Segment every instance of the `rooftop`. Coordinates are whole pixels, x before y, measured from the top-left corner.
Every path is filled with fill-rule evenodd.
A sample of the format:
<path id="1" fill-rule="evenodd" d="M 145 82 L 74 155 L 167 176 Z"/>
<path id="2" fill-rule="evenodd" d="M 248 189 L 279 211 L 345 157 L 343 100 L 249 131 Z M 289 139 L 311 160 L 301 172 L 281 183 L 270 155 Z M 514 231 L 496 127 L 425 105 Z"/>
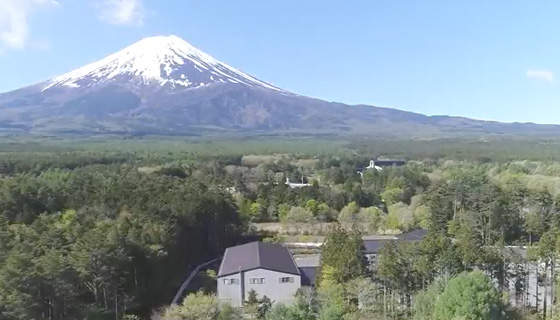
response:
<path id="1" fill-rule="evenodd" d="M 294 260 L 295 260 L 297 266 L 301 268 L 302 267 L 318 267 L 320 264 L 320 254 L 314 254 L 312 255 L 304 255 L 294 256 Z"/>
<path id="2" fill-rule="evenodd" d="M 220 277 L 229 275 L 244 271 L 254 270 L 260 268 L 280 272 L 299 275 L 300 273 L 289 250 L 284 246 L 277 244 L 258 242 L 254 242 L 237 246 L 226 249 L 218 275 Z"/>

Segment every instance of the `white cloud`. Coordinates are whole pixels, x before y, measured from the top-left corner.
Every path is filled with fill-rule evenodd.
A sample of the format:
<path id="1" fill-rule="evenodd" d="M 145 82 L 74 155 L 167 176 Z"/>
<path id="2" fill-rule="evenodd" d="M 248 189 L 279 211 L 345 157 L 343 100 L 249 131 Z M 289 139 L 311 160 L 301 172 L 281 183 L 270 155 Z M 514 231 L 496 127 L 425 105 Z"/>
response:
<path id="1" fill-rule="evenodd" d="M 100 10 L 99 18 L 108 23 L 120 25 L 142 25 L 144 20 L 145 10 L 141 0 L 102 0 L 98 2 L 98 7 Z"/>
<path id="2" fill-rule="evenodd" d="M 548 70 L 531 69 L 527 69 L 526 76 L 530 78 L 542 80 L 546 81 L 550 83 L 553 83 L 555 79 L 554 74 L 554 73 Z"/>
<path id="3" fill-rule="evenodd" d="M 30 36 L 29 16 L 35 11 L 51 5 L 55 5 L 59 3 L 54 0 L 0 0 L 0 50 L 6 48 L 20 49 L 27 46 Z"/>

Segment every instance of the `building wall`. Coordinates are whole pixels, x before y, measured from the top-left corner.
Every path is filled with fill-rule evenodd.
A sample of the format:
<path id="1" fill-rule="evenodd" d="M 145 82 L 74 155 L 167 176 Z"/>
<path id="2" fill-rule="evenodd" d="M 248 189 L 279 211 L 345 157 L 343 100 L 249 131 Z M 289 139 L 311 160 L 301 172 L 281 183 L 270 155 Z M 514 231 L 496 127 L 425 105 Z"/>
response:
<path id="1" fill-rule="evenodd" d="M 508 295 L 508 299 L 511 305 L 519 307 L 529 307 L 534 308 L 538 311 L 543 309 L 546 300 L 547 310 L 552 305 L 553 297 L 553 284 L 551 283 L 552 275 L 550 268 L 548 268 L 548 277 L 544 277 L 544 263 L 529 262 L 528 263 L 516 264 L 512 263 L 508 265 L 507 291 Z M 365 254 L 368 264 L 368 270 L 375 272 L 378 267 L 378 254 Z M 516 279 L 512 276 L 516 273 L 521 273 L 525 275 L 522 278 Z M 560 266 L 555 271 L 556 275 L 560 274 Z M 494 284 L 499 290 L 498 282 L 494 280 Z M 543 281 L 546 278 L 548 279 L 548 284 Z M 487 273 L 487 276 L 491 278 L 491 274 Z"/>
<path id="2" fill-rule="evenodd" d="M 511 305 L 518 306 L 532 307 L 542 311 L 546 299 L 547 310 L 552 304 L 552 292 L 553 286 L 551 281 L 552 275 L 550 268 L 548 268 L 547 277 L 545 277 L 544 270 L 544 264 L 539 264 L 535 262 L 531 262 L 526 264 L 510 265 L 509 270 L 511 275 L 517 267 L 526 272 L 526 276 L 521 279 L 518 279 L 519 284 L 519 288 L 516 288 L 516 279 L 510 279 L 508 284 L 509 290 L 509 298 Z M 547 284 L 543 279 L 548 279 Z M 556 270 L 556 274 L 558 274 L 558 270 Z"/>
<path id="3" fill-rule="evenodd" d="M 240 301 L 245 298 L 240 298 L 242 290 L 241 282 L 239 281 L 240 277 L 239 273 L 217 278 L 217 283 L 218 299 L 222 302 L 228 303 L 234 306 L 240 306 Z M 235 279 L 239 282 L 236 284 L 225 284 L 223 280 L 227 280 Z"/>
<path id="4" fill-rule="evenodd" d="M 289 304 L 293 302 L 295 294 L 301 286 L 301 277 L 298 275 L 287 274 L 279 272 L 261 269 L 252 270 L 218 278 L 218 298 L 221 302 L 225 302 L 235 306 L 241 306 L 243 300 L 247 299 L 249 290 L 255 290 L 259 298 L 266 296 L 276 303 Z M 280 279 L 284 277 L 289 277 L 293 278 L 293 283 L 280 283 Z M 223 279 L 237 279 L 238 284 L 225 284 Z M 251 279 L 264 279 L 264 283 L 260 284 L 255 284 L 251 283 Z"/>

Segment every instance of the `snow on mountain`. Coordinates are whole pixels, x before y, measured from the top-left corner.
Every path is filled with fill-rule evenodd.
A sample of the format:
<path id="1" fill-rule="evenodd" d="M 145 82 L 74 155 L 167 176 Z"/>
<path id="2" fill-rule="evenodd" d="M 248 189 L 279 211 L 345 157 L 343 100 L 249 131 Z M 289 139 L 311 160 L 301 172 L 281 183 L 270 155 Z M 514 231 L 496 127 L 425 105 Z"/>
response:
<path id="1" fill-rule="evenodd" d="M 176 36 L 158 36 L 144 39 L 108 57 L 48 81 L 0 94 L 0 134 L 28 133 L 41 135 L 94 134 L 108 133 L 141 135 L 152 134 L 201 136 L 207 134 L 277 134 L 281 133 L 344 134 L 366 134 L 370 137 L 445 137 L 467 135 L 530 135 L 560 137 L 560 126 L 525 124 L 507 124 L 452 117 L 433 117 L 387 108 L 379 108 L 363 105 L 352 106 L 310 98 L 285 91 L 229 66 L 202 52 Z"/>
<path id="2" fill-rule="evenodd" d="M 131 83 L 138 85 L 153 85 L 190 88 L 206 86 L 214 82 L 236 83 L 265 88 L 281 92 L 285 91 L 251 76 L 215 59 L 209 55 L 199 50 L 182 39 L 173 35 L 171 36 L 159 36 L 146 38 L 122 50 L 103 59 L 47 81 L 43 91 L 58 87 L 74 88 L 91 87 L 101 84 L 114 82 Z"/>

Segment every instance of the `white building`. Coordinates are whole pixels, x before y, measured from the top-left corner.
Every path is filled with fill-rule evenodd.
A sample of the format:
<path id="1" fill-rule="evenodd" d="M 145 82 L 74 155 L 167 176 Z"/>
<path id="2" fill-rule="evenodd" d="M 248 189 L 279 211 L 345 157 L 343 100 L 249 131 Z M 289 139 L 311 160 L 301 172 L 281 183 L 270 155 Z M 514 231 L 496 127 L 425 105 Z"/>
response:
<path id="1" fill-rule="evenodd" d="M 254 290 L 257 294 L 258 298 L 267 297 L 276 303 L 289 304 L 294 300 L 297 290 L 302 286 L 301 279 L 301 274 L 289 250 L 282 245 L 269 243 L 254 242 L 226 249 L 220 268 L 217 281 L 218 299 L 234 306 L 241 306 L 247 298 L 250 291 Z"/>

